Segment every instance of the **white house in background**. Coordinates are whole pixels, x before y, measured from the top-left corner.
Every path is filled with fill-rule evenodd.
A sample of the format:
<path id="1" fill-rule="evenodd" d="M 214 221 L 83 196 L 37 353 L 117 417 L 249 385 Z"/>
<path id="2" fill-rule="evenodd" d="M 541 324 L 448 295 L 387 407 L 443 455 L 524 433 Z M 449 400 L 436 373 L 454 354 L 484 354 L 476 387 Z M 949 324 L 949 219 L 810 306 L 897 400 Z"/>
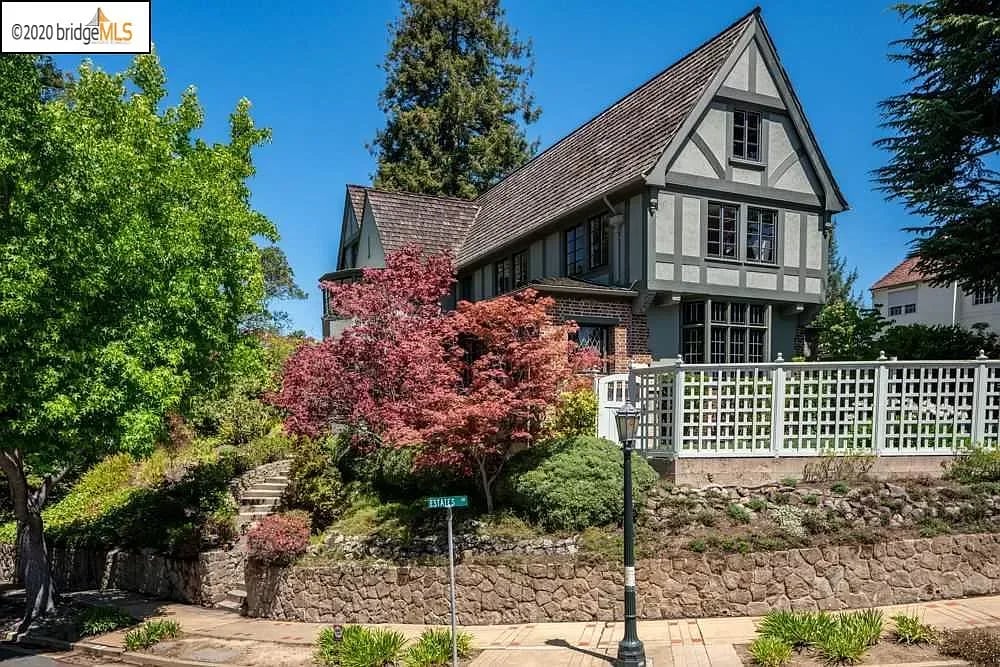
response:
<path id="1" fill-rule="evenodd" d="M 920 257 L 914 256 L 904 260 L 871 287 L 873 305 L 885 318 L 893 321 L 897 324 L 958 325 L 968 328 L 980 323 L 987 324 L 993 331 L 1000 331 L 1000 295 L 994 292 L 982 290 L 969 294 L 959 289 L 957 283 L 941 287 L 932 287 L 930 283 L 916 268 Z"/>

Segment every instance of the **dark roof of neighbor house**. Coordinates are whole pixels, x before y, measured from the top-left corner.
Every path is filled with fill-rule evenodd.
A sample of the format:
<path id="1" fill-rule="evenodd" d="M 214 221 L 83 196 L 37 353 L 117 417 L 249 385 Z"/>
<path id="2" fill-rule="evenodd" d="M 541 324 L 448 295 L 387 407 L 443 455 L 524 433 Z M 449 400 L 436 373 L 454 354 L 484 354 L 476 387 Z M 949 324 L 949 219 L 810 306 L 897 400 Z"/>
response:
<path id="1" fill-rule="evenodd" d="M 523 287 L 545 292 L 566 292 L 587 293 L 595 295 L 627 297 L 636 296 L 638 292 L 628 287 L 608 285 L 565 276 L 539 278 L 531 281 Z"/>
<path id="2" fill-rule="evenodd" d="M 871 290 L 900 286 L 923 281 L 926 277 L 917 269 L 917 265 L 920 260 L 920 256 L 912 256 L 904 260 L 874 284 L 872 285 Z"/>
<path id="3" fill-rule="evenodd" d="M 441 197 L 405 192 L 392 192 L 368 188 L 366 192 L 368 202 L 376 219 L 379 236 L 385 252 L 394 252 L 409 243 L 419 244 L 426 252 L 437 253 L 446 250 L 456 256 L 480 208 L 474 202 L 450 197 Z"/>
<path id="4" fill-rule="evenodd" d="M 458 256 L 458 264 L 464 264 L 499 248 L 515 238 L 534 231 L 562 215 L 643 177 L 653 166 L 726 60 L 741 35 L 760 8 L 756 8 L 711 39 L 622 98 L 491 188 L 476 200 L 482 210 Z"/>

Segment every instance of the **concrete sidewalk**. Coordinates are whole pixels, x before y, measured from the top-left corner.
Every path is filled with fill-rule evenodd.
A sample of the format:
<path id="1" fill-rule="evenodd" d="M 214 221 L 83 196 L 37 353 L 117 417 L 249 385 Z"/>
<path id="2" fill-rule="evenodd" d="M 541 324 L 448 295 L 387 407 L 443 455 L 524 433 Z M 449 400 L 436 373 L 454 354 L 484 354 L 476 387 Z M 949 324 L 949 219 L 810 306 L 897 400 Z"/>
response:
<path id="1" fill-rule="evenodd" d="M 474 667 L 509 665 L 556 667 L 597 667 L 612 664 L 624 628 L 621 622 L 594 621 L 578 623 L 538 623 L 480 626 L 462 626 L 462 630 L 473 635 L 475 647 L 483 652 L 470 664 Z M 127 593 L 104 591 L 79 593 L 72 596 L 86 603 L 117 606 L 138 618 L 169 617 L 179 622 L 186 634 L 221 640 L 269 642 L 306 647 L 312 644 L 321 628 L 330 624 L 286 622 L 241 617 L 228 612 L 181 604 L 152 601 Z M 742 667 L 734 646 L 751 642 L 755 632 L 755 619 L 747 617 L 639 621 L 638 632 L 655 667 Z M 919 614 L 926 623 L 941 629 L 1000 626 L 1000 595 L 883 607 L 887 616 L 902 611 Z M 96 637 L 94 643 L 121 648 L 123 632 Z M 408 637 L 417 637 L 427 626 L 416 625 L 391 625 Z"/>

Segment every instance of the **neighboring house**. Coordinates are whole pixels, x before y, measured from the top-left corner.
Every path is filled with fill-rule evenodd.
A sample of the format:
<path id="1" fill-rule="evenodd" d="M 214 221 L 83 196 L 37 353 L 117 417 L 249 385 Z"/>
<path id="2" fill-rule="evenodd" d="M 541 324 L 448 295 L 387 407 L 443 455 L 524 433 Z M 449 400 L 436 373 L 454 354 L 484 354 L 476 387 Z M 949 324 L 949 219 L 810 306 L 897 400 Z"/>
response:
<path id="1" fill-rule="evenodd" d="M 933 287 L 928 279 L 916 269 L 920 257 L 914 256 L 904 260 L 871 287 L 872 303 L 882 316 L 900 325 L 917 323 L 929 325 L 959 325 L 969 328 L 980 323 L 988 325 L 993 331 L 1000 331 L 1000 298 L 995 292 L 988 290 L 979 290 L 973 293 L 964 293 L 956 283 L 947 286 Z"/>
<path id="2" fill-rule="evenodd" d="M 457 298 L 477 301 L 527 286 L 556 298 L 556 315 L 580 323 L 579 341 L 606 355 L 611 369 L 625 370 L 631 362 L 682 355 L 686 362 L 756 362 L 795 355 L 801 332 L 823 301 L 827 254 L 826 239 L 832 215 L 847 208 L 758 12 L 754 10 L 578 128 L 473 201 L 384 191 L 348 185 L 337 269 L 322 280 L 352 280 L 359 267 L 380 265 L 386 253 L 414 241 L 433 253 L 447 248 L 455 255 L 458 274 Z M 335 314 L 324 313 L 324 333 L 335 333 Z"/>

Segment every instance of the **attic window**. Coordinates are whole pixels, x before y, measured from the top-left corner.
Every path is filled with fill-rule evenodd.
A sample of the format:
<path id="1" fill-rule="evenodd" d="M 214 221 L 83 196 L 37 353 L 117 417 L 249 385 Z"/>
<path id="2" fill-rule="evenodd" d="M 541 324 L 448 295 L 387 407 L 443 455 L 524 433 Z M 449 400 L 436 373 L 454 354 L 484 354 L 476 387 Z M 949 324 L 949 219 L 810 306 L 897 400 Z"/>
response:
<path id="1" fill-rule="evenodd" d="M 760 148 L 761 114 L 756 112 L 738 109 L 733 111 L 733 157 L 756 162 L 761 161 Z"/>

